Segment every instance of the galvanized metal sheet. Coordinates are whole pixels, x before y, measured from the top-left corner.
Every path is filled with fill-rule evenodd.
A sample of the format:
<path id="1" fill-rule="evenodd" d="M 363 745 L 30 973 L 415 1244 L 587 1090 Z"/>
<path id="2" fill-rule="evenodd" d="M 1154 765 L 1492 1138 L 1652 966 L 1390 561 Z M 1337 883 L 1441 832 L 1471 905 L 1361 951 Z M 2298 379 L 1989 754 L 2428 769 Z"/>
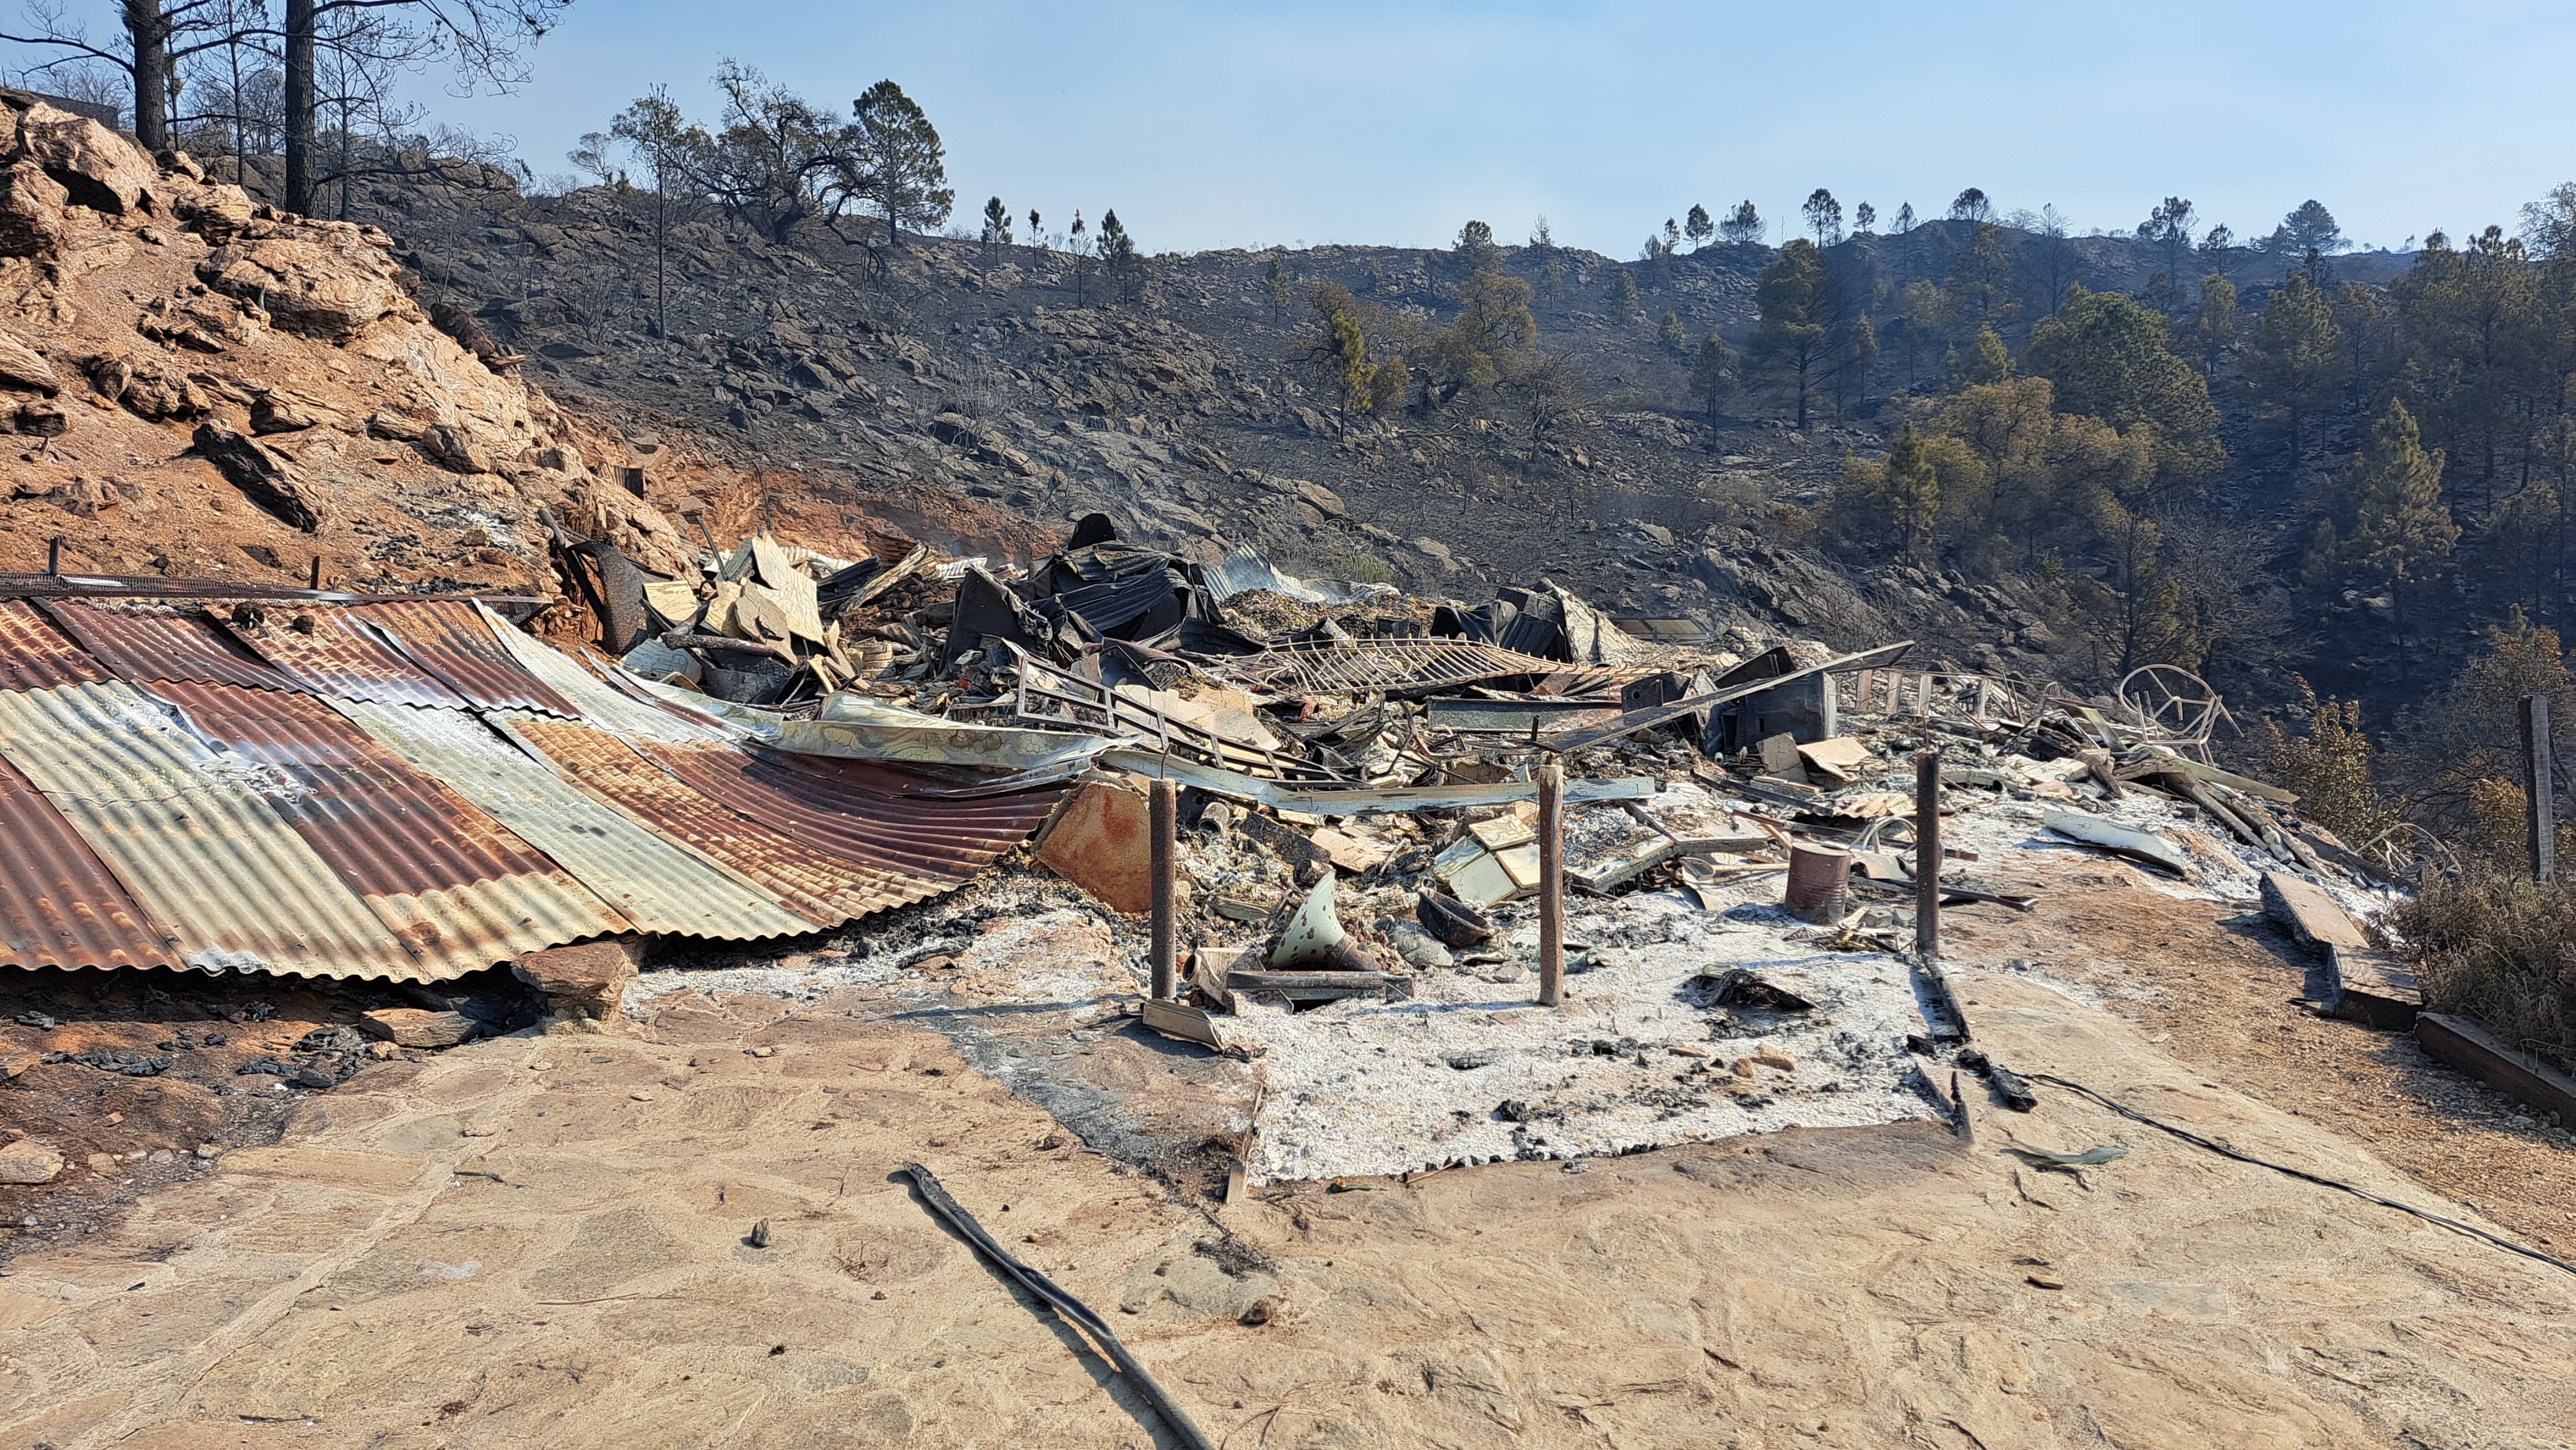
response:
<path id="1" fill-rule="evenodd" d="M 464 707 L 466 699 L 399 652 L 375 631 L 375 626 L 347 608 L 320 605 L 271 607 L 257 625 L 225 622 L 228 631 L 267 661 L 316 692 L 337 699 L 444 708 Z"/>
<path id="2" fill-rule="evenodd" d="M 33 604 L 18 600 L 0 600 L 0 690 L 33 690 L 69 684 L 102 682 L 110 677 L 88 653 L 49 622 Z"/>
<path id="3" fill-rule="evenodd" d="M 0 963 L 27 968 L 172 966 L 179 962 L 167 940 L 60 811 L 14 767 L 0 760 L 0 830 L 7 842 L 8 865 L 0 874 Z"/>
<path id="4" fill-rule="evenodd" d="M 624 736 L 678 743 L 704 743 L 740 737 L 704 717 L 689 717 L 634 699 L 604 683 L 574 659 L 517 629 L 486 608 L 481 611 L 485 623 L 515 661 L 576 708 L 580 718 Z"/>
<path id="5" fill-rule="evenodd" d="M 437 780 L 544 852 L 643 932 L 745 940 L 801 933 L 829 924 L 793 914 L 765 888 L 694 849 L 660 837 L 622 812 L 583 792 L 546 760 L 528 753 L 476 716 L 456 710 L 425 710 L 368 702 L 333 700 L 333 707 L 417 770 Z"/>
<path id="6" fill-rule="evenodd" d="M 113 676 L 131 683 L 186 681 L 278 690 L 299 690 L 298 684 L 245 650 L 200 611 L 179 611 L 161 607 L 113 607 L 69 601 L 47 601 L 42 608 L 62 629 L 88 649 Z"/>
<path id="7" fill-rule="evenodd" d="M 270 799 L 302 789 L 280 772 L 207 747 L 158 700 L 121 681 L 0 694 L 0 752 L 58 808 L 158 925 L 168 929 L 182 963 L 199 969 L 327 976 L 416 976 L 420 962 L 273 807 Z"/>
<path id="8" fill-rule="evenodd" d="M 401 652 L 479 708 L 524 709 L 575 719 L 576 709 L 517 662 L 494 635 L 474 603 L 459 600 L 422 600 L 363 605 L 349 612 L 383 629 Z"/>
<path id="9" fill-rule="evenodd" d="M 288 788 L 265 793 L 273 808 L 421 960 L 421 977 L 453 977 L 553 945 L 629 929 L 625 919 L 516 834 L 422 775 L 330 707 L 313 697 L 217 686 L 162 684 L 151 692 L 179 710 L 184 724 L 211 748 L 280 778 Z"/>
<path id="10" fill-rule="evenodd" d="M 633 815 L 657 832 L 690 845 L 763 884 L 799 913 L 828 923 L 858 917 L 920 898 L 910 891 L 913 877 L 845 862 L 766 827 L 688 787 L 616 736 L 588 726 L 543 722 L 523 717 L 503 722 L 505 730 L 529 748 L 544 755 L 584 787 Z"/>
<path id="11" fill-rule="evenodd" d="M 1063 785 L 1006 795 L 968 798 L 906 796 L 911 777 L 879 764 L 819 757 L 747 752 L 732 748 L 672 746 L 646 742 L 637 747 L 697 791 L 762 824 L 849 863 L 915 878 L 909 899 L 924 899 L 960 885 L 1028 836 L 1053 810 Z"/>

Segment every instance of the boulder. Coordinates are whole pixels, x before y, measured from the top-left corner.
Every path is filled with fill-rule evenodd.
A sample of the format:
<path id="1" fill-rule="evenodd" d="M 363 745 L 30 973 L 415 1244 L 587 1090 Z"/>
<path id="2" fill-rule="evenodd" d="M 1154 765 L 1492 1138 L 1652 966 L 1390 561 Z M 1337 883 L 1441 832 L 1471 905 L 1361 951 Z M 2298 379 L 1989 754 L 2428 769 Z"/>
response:
<path id="1" fill-rule="evenodd" d="M 639 943 L 605 940 L 534 952 L 519 958 L 513 967 L 513 974 L 546 997 L 549 1009 L 558 1014 L 613 1021 L 622 1011 L 623 990 L 636 974 Z"/>
<path id="2" fill-rule="evenodd" d="M 32 1139 L 22 1139 L 0 1148 L 0 1183 L 19 1185 L 37 1185 L 52 1182 L 63 1168 L 63 1156 L 51 1147 Z"/>
<path id="3" fill-rule="evenodd" d="M 159 167 L 138 146 L 99 122 L 39 104 L 26 113 L 19 124 L 22 150 L 67 192 L 70 203 L 120 217 L 158 212 L 154 191 L 160 178 Z"/>
<path id="4" fill-rule="evenodd" d="M 215 250 L 196 270 L 200 279 L 220 292 L 262 306 L 281 330 L 331 341 L 347 341 L 372 324 L 389 317 L 426 321 L 402 285 L 398 266 L 381 250 L 351 232 L 306 226 L 291 233 L 240 239 Z"/>
<path id="5" fill-rule="evenodd" d="M 1346 515 L 1348 509 L 1337 493 L 1322 484 L 1309 481 L 1300 481 L 1297 486 L 1298 495 L 1327 519 L 1340 518 Z"/>
<path id="6" fill-rule="evenodd" d="M 20 339 L 6 332 L 0 332 L 0 387 L 34 390 L 50 397 L 61 391 L 61 379 L 51 364 Z"/>
<path id="7" fill-rule="evenodd" d="M 321 495 L 300 468 L 247 436 L 210 422 L 195 429 L 194 451 L 211 463 L 256 506 L 306 533 L 317 532 L 322 521 Z"/>
<path id="8" fill-rule="evenodd" d="M 64 231 L 63 211 L 68 202 L 68 192 L 31 159 L 21 157 L 0 170 L 0 256 L 33 257 L 49 254 L 60 242 Z"/>
<path id="9" fill-rule="evenodd" d="M 362 1021 L 369 1034 L 389 1041 L 398 1047 L 434 1049 L 457 1045 L 473 1035 L 477 1027 L 473 1020 L 457 1012 L 409 1008 L 385 1008 L 362 1013 Z"/>

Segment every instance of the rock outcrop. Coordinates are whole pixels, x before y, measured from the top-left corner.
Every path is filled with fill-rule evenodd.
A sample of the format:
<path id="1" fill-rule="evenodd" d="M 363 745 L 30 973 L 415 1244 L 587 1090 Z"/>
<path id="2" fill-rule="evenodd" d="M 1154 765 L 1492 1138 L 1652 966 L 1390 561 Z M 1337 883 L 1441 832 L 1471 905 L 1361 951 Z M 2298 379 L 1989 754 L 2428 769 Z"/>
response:
<path id="1" fill-rule="evenodd" d="M 58 536 L 67 561 L 92 572 L 300 582 L 318 552 L 332 581 L 347 585 L 553 593 L 541 508 L 666 573 L 685 568 L 693 552 L 670 519 L 608 482 L 583 460 L 625 448 L 581 424 L 519 377 L 503 356 L 480 356 L 431 323 L 390 234 L 376 227 L 282 215 L 176 152 L 150 156 L 125 135 L 17 92 L 0 91 L 0 429 L 16 447 L 8 506 L 0 511 L 0 570 L 37 569 Z"/>

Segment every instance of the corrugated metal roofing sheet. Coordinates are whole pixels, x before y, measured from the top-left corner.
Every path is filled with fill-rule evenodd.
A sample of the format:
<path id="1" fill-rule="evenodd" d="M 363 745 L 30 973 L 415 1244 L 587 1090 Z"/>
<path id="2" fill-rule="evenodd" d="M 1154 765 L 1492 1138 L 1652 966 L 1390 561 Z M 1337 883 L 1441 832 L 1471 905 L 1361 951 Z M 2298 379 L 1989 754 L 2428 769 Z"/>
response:
<path id="1" fill-rule="evenodd" d="M 879 764 L 822 757 L 746 753 L 736 748 L 671 746 L 647 742 L 637 747 L 696 790 L 751 819 L 852 864 L 912 878 L 905 888 L 907 902 L 926 899 L 962 884 L 1028 836 L 1053 811 L 1064 785 L 1006 795 L 960 799 L 903 795 L 912 778 Z"/>
<path id="2" fill-rule="evenodd" d="M 164 704 L 126 683 L 109 683 L 0 694 L 0 755 L 19 768 L 68 819 L 148 913 L 175 937 L 174 949 L 185 964 L 203 969 L 329 976 L 419 976 L 424 966 L 272 807 L 269 797 L 302 789 L 280 772 L 209 748 L 175 719 Z"/>
<path id="3" fill-rule="evenodd" d="M 31 603 L 17 600 L 0 600 L 0 690 L 33 690 L 68 684 L 104 682 L 110 676 L 90 655 L 47 620 Z"/>
<path id="4" fill-rule="evenodd" d="M 908 877 L 843 861 L 760 824 L 696 792 L 617 737 L 594 728 L 523 719 L 508 721 L 504 727 L 525 745 L 549 758 L 587 789 L 607 799 L 656 830 L 684 842 L 763 884 L 799 913 L 825 922 L 858 917 L 911 901 Z"/>
<path id="5" fill-rule="evenodd" d="M 545 760 L 531 755 L 467 712 L 334 700 L 334 707 L 419 771 L 441 782 L 547 854 L 642 931 L 730 939 L 748 939 L 804 933 L 832 923 L 811 921 L 781 906 L 766 889 L 687 846 L 662 838 L 611 806 L 582 792 Z"/>
<path id="6" fill-rule="evenodd" d="M 350 613 L 385 630 L 404 654 L 476 706 L 491 709 L 525 709 L 575 719 L 576 708 L 522 667 L 495 636 L 477 605 L 461 600 L 418 600 L 355 606 Z"/>
<path id="7" fill-rule="evenodd" d="M 226 628 L 261 657 L 315 691 L 335 699 L 401 704 L 419 707 L 462 708 L 467 700 L 386 642 L 355 611 L 330 605 L 273 607 L 256 627 L 227 622 Z"/>
<path id="8" fill-rule="evenodd" d="M 178 708 L 200 740 L 263 771 L 274 771 L 294 788 L 267 792 L 269 804 L 421 959 L 424 976 L 451 977 L 550 946 L 628 929 L 626 920 L 523 839 L 423 776 L 329 706 L 308 696 L 214 686 L 163 684 L 152 692 Z"/>
<path id="9" fill-rule="evenodd" d="M 709 719 L 690 717 L 632 698 L 602 682 L 569 655 L 545 645 L 483 607 L 482 618 L 509 653 L 522 666 L 578 709 L 580 718 L 624 736 L 678 743 L 699 743 L 741 738 Z"/>
<path id="10" fill-rule="evenodd" d="M 134 684 L 173 681 L 225 684 L 276 690 L 297 690 L 300 686 L 238 645 L 201 611 L 178 611 L 160 607 L 140 608 L 104 607 L 73 601 L 47 601 L 43 607 L 51 618 L 89 650 L 117 678 Z"/>
<path id="11" fill-rule="evenodd" d="M 61 812 L 14 767 L 0 760 L 0 829 L 8 844 L 8 867 L 0 872 L 0 963 L 29 968 L 168 966 L 177 960 L 158 929 Z"/>

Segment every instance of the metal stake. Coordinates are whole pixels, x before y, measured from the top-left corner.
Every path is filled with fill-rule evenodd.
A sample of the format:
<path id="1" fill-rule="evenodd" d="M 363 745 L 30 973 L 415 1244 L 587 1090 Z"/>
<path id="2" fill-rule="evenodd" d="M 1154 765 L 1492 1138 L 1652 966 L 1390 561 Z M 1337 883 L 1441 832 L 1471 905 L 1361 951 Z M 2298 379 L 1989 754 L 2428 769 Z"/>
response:
<path id="1" fill-rule="evenodd" d="M 1538 840 L 1540 857 L 1539 970 L 1538 1002 L 1545 1007 L 1561 1004 L 1564 969 L 1564 913 L 1563 766 L 1553 760 L 1541 768 L 1538 778 Z"/>
<path id="2" fill-rule="evenodd" d="M 1152 877 L 1151 993 L 1156 1000 L 1172 1000 L 1176 991 L 1177 964 L 1176 955 L 1175 852 L 1177 793 L 1174 781 L 1158 777 L 1150 783 L 1150 858 Z"/>
<path id="3" fill-rule="evenodd" d="M 59 576 L 61 572 L 60 566 L 64 537 L 58 534 L 49 540 L 47 574 L 53 576 Z"/>
<path id="4" fill-rule="evenodd" d="M 2555 880 L 2555 851 L 2554 788 L 2548 698 L 2536 695 L 2524 697 L 2520 703 L 2520 728 L 2526 764 L 2528 842 L 2534 880 L 2545 883 Z"/>
<path id="5" fill-rule="evenodd" d="M 1927 964 L 1938 960 L 1939 915 L 1941 895 L 1939 879 L 1942 859 L 1939 817 L 1941 758 L 1937 750 L 1925 749 L 1916 755 L 1915 871 L 1917 891 L 1917 948 L 1919 957 Z"/>

